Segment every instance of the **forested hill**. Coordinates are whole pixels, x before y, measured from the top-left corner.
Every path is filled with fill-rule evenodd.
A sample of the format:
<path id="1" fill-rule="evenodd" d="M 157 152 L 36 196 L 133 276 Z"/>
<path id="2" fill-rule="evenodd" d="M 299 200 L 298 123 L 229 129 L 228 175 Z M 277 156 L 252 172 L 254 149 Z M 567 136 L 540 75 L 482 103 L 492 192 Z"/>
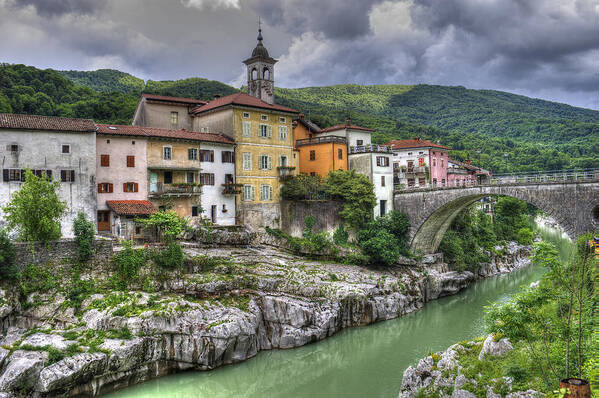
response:
<path id="1" fill-rule="evenodd" d="M 581 167 L 599 167 L 599 112 L 493 90 L 472 90 L 461 87 L 422 85 L 386 85 L 364 86 L 352 85 L 290 89 L 277 88 L 275 93 L 277 103 L 298 109 L 324 128 L 343 121 L 349 115 L 355 123 L 376 129 L 375 142 L 384 142 L 389 139 L 419 137 L 437 140 L 453 148 L 452 156 L 460 160 L 469 158 L 494 172 L 540 170 Z M 107 69 L 89 72 L 44 70 L 22 65 L 0 64 L 0 112 L 9 112 L 92 118 L 98 122 L 129 124 L 141 92 L 210 100 L 215 94 L 228 95 L 239 90 L 220 82 L 197 78 L 174 81 L 144 81 L 134 76 L 119 71 Z"/>

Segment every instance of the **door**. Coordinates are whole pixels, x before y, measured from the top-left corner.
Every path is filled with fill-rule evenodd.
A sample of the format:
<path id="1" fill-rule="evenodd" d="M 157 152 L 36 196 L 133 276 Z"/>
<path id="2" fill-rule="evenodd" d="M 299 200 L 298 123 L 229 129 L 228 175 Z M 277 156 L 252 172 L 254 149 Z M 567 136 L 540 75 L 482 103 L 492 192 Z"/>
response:
<path id="1" fill-rule="evenodd" d="M 99 211 L 97 212 L 98 224 L 98 231 L 110 231 L 110 211 Z"/>
<path id="2" fill-rule="evenodd" d="M 216 224 L 217 218 L 217 205 L 212 205 L 211 208 L 211 219 L 212 223 Z"/>
<path id="3" fill-rule="evenodd" d="M 150 192 L 157 192 L 158 188 L 158 174 L 156 173 L 150 173 Z"/>
<path id="4" fill-rule="evenodd" d="M 386 213 L 386 200 L 380 200 L 380 215 L 381 217 L 385 215 Z"/>

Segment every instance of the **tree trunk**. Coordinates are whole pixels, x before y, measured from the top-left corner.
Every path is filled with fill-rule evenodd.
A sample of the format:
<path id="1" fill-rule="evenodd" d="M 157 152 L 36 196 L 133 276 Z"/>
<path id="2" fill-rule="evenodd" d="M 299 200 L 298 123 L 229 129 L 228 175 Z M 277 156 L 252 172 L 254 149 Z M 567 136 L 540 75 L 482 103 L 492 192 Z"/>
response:
<path id="1" fill-rule="evenodd" d="M 560 389 L 565 388 L 567 393 L 564 396 L 564 398 L 591 398 L 591 394 L 590 385 L 588 381 L 582 379 L 574 378 L 570 378 L 566 379 L 562 379 L 560 382 Z"/>

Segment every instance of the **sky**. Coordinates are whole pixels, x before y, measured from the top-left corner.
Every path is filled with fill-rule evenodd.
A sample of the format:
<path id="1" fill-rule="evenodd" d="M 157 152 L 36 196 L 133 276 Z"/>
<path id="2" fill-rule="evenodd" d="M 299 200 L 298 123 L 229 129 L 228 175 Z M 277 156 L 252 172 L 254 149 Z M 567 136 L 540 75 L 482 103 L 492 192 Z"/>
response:
<path id="1" fill-rule="evenodd" d="M 258 18 L 262 21 L 264 43 L 271 56 L 279 60 L 275 67 L 275 85 L 289 88 L 353 83 L 362 84 L 419 84 L 460 85 L 468 88 L 501 90 L 599 110 L 599 0 L 182 0 L 0 0 L 0 62 L 17 63 L 62 70 L 117 69 L 145 79 L 164 80 L 198 77 L 221 81 L 240 87 L 245 78 L 243 60 L 249 57 L 256 42 Z"/>

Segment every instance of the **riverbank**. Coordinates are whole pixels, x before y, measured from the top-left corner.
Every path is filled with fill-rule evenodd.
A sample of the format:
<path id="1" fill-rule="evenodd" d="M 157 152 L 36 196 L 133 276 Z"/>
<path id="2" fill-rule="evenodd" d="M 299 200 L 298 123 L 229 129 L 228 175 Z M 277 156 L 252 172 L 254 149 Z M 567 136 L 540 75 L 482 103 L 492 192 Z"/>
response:
<path id="1" fill-rule="evenodd" d="M 470 272 L 448 273 L 445 265 L 426 259 L 421 264 L 382 269 L 373 269 L 307 260 L 265 246 L 257 248 L 188 249 L 187 254 L 195 259 L 195 265 L 185 272 L 163 281 L 160 286 L 153 286 L 155 293 L 139 292 L 97 294 L 83 301 L 77 313 L 65 304 L 69 299 L 51 290 L 42 294 L 34 293 L 27 299 L 28 305 L 21 307 L 13 293 L 6 291 L 2 302 L 3 328 L 7 333 L 2 342 L 0 389 L 14 394 L 32 390 L 37 397 L 54 396 L 98 395 L 167 374 L 187 369 L 208 369 L 239 362 L 254 356 L 257 352 L 274 348 L 291 348 L 324 339 L 347 327 L 364 325 L 401 316 L 419 309 L 429 300 L 456 293 L 478 278 Z M 517 268 L 526 264 L 527 249 L 512 247 L 505 257 L 495 259 L 482 272 L 481 277 Z M 82 278 L 106 279 L 106 270 L 83 270 Z"/>

